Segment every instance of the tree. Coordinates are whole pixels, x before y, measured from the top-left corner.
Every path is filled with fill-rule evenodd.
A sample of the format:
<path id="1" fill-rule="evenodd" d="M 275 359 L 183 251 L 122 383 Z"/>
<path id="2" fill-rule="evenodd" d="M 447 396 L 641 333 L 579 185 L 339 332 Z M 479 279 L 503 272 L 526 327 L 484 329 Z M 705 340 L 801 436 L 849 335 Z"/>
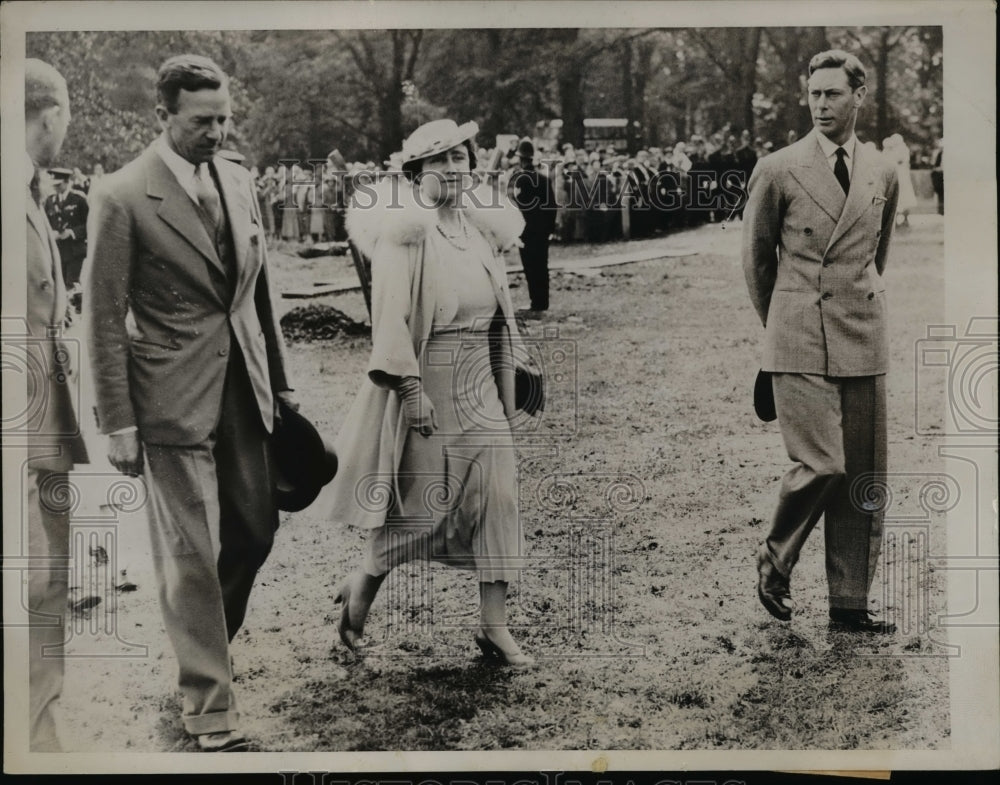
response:
<path id="1" fill-rule="evenodd" d="M 385 31 L 369 31 L 335 32 L 336 39 L 350 54 L 356 67 L 354 79 L 368 87 L 378 122 L 377 139 L 379 157 L 386 160 L 392 152 L 399 150 L 405 134 L 403 121 L 404 83 L 413 83 L 424 33 L 422 30 L 389 30 Z"/>

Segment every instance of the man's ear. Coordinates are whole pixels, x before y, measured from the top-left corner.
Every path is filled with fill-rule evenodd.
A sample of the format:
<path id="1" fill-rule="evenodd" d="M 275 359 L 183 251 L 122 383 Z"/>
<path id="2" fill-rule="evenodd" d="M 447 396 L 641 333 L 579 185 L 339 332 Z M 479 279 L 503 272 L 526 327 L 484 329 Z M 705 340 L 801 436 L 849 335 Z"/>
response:
<path id="1" fill-rule="evenodd" d="M 57 123 L 57 119 L 61 110 L 57 104 L 43 108 L 39 113 L 39 120 L 42 127 L 46 132 L 51 132 Z"/>
<path id="2" fill-rule="evenodd" d="M 169 113 L 165 106 L 161 104 L 157 104 L 155 108 L 155 113 L 157 118 L 161 125 L 161 126 L 166 123 Z"/>
<path id="3" fill-rule="evenodd" d="M 860 107 L 863 101 L 867 94 L 867 86 L 862 84 L 855 92 L 855 103 L 856 107 Z"/>

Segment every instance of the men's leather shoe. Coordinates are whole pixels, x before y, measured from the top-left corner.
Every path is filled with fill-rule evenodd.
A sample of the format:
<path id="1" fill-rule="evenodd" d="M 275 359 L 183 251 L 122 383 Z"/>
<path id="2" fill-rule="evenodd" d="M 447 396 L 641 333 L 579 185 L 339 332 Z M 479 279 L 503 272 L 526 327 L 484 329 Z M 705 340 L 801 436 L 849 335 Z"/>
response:
<path id="1" fill-rule="evenodd" d="M 197 741 L 199 749 L 205 752 L 239 752 L 252 751 L 252 745 L 247 739 L 234 730 L 214 733 L 198 734 Z"/>
<path id="2" fill-rule="evenodd" d="M 831 628 L 838 628 L 853 632 L 858 632 L 880 634 L 893 634 L 897 630 L 896 625 L 873 617 L 869 611 L 861 609 L 830 608 L 829 614 Z"/>
<path id="3" fill-rule="evenodd" d="M 762 604 L 771 615 L 782 621 L 789 621 L 794 609 L 794 603 L 791 598 L 790 591 L 789 579 L 780 573 L 774 564 L 767 545 L 763 542 L 758 553 L 758 571 L 759 575 L 758 596 Z"/>

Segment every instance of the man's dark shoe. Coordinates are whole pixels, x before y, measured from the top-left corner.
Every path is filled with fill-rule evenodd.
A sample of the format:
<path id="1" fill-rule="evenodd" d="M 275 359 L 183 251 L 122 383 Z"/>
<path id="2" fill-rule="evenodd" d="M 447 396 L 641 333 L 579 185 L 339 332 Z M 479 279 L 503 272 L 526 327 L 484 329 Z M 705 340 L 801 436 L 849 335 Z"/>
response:
<path id="1" fill-rule="evenodd" d="M 880 634 L 892 634 L 896 632 L 896 625 L 876 618 L 867 610 L 857 609 L 830 608 L 829 612 L 831 629 L 839 629 L 847 631 Z"/>
<path id="2" fill-rule="evenodd" d="M 758 571 L 759 575 L 758 594 L 761 603 L 770 614 L 781 621 L 789 621 L 794 609 L 794 603 L 791 598 L 790 591 L 789 579 L 780 573 L 773 561 L 767 544 L 763 543 L 758 552 Z"/>
<path id="3" fill-rule="evenodd" d="M 200 751 L 207 752 L 243 752 L 256 751 L 254 744 L 235 731 L 224 731 L 197 735 L 197 743 Z"/>

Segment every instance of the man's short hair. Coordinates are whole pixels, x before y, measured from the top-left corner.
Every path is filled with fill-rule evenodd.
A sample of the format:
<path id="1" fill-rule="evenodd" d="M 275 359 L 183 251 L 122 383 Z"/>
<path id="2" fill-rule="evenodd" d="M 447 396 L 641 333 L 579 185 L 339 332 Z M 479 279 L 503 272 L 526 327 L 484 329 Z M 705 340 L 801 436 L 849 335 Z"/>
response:
<path id="1" fill-rule="evenodd" d="M 63 76 L 51 65 L 41 60 L 32 58 L 25 60 L 25 111 L 26 117 L 34 117 L 47 108 L 64 105 L 68 97 L 66 82 Z"/>
<path id="2" fill-rule="evenodd" d="M 847 76 L 849 86 L 853 91 L 866 84 L 866 71 L 860 60 L 854 55 L 839 49 L 835 49 L 822 52 L 814 56 L 810 61 L 808 68 L 809 77 L 817 70 L 829 68 L 842 68 Z"/>
<path id="3" fill-rule="evenodd" d="M 178 98 L 180 90 L 193 91 L 204 89 L 217 89 L 228 85 L 228 77 L 216 63 L 207 57 L 191 54 L 185 54 L 169 58 L 160 66 L 157 77 L 157 92 L 159 102 L 172 114 L 176 113 L 178 108 Z"/>

